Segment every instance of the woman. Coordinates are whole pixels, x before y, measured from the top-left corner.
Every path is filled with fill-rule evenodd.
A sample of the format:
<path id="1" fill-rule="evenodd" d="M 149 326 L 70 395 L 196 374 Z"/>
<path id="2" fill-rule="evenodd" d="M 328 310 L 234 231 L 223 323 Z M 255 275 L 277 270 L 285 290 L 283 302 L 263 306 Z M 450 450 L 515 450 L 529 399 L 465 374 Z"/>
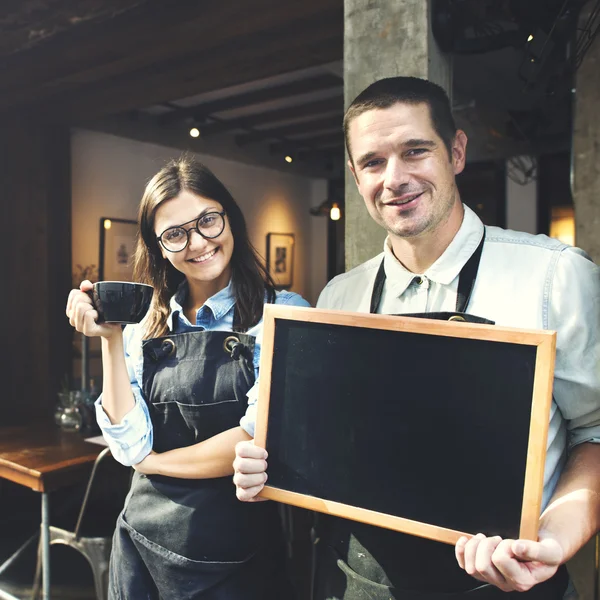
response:
<path id="1" fill-rule="evenodd" d="M 275 503 L 246 504 L 237 501 L 231 477 L 236 442 L 252 438 L 239 424 L 247 407 L 247 393 L 254 383 L 260 350 L 254 339 L 260 328 L 264 303 L 269 302 L 308 306 L 300 296 L 287 292 L 277 293 L 249 240 L 243 215 L 226 188 L 206 167 L 185 157 L 168 164 L 148 183 L 138 211 L 140 228 L 135 256 L 135 280 L 155 286 L 151 310 L 141 324 L 125 327 L 96 323 L 97 315 L 87 294 L 92 284 L 86 281 L 68 297 L 67 312 L 71 324 L 86 335 L 102 337 L 103 393 L 97 404 L 98 420 L 116 458 L 125 464 L 137 464 L 131 489 L 117 524 L 111 560 L 110 598 L 137 599 L 272 600 L 291 597 L 282 563 L 281 538 Z"/>

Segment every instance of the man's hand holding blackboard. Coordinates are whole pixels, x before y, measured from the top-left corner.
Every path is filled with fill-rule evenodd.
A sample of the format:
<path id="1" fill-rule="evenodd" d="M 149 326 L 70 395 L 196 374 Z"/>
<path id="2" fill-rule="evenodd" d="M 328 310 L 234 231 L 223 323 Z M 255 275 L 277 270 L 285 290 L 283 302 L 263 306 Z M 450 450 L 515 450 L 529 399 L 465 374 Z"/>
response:
<path id="1" fill-rule="evenodd" d="M 257 496 L 262 490 L 267 480 L 266 470 L 268 466 L 266 460 L 268 455 L 266 450 L 254 445 L 253 440 L 239 442 L 236 446 L 236 457 L 233 464 L 234 472 L 233 481 L 236 487 L 236 495 L 239 500 L 247 502 L 253 502 L 266 500 Z"/>
<path id="2" fill-rule="evenodd" d="M 564 550 L 554 538 L 547 538 L 537 542 L 526 540 L 504 540 L 498 536 L 489 537 L 479 534 L 469 539 L 465 537 L 458 540 L 455 551 L 459 565 L 474 578 L 494 585 L 506 592 L 515 591 L 523 592 L 552 577 L 564 559 Z"/>

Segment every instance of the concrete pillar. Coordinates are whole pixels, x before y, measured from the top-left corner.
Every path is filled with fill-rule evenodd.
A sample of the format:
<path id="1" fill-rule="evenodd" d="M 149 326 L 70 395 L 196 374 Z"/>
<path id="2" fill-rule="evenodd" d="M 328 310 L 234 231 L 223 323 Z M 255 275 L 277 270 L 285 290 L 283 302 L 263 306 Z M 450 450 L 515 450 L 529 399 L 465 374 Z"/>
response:
<path id="1" fill-rule="evenodd" d="M 576 74 L 576 85 L 572 157 L 573 162 L 572 179 L 572 189 L 575 208 L 576 236 L 575 243 L 589 253 L 596 263 L 600 263 L 600 121 L 597 116 L 600 99 L 600 36 L 596 38 L 586 53 L 583 61 Z M 590 1 L 585 7 L 580 20 L 581 27 L 585 22 L 592 4 Z"/>
<path id="2" fill-rule="evenodd" d="M 420 0 L 344 0 L 344 86 L 345 106 L 347 107 L 361 91 L 376 80 L 386 77 L 403 75 L 427 78 L 441 85 L 447 91 L 451 89 L 451 70 L 449 60 L 441 54 L 433 39 L 430 26 L 430 6 L 428 1 Z M 357 190 L 351 174 L 346 171 L 346 220 L 345 241 L 346 271 L 383 251 L 385 232 L 372 221 Z"/>
<path id="3" fill-rule="evenodd" d="M 537 218 L 537 181 L 535 178 L 523 185 L 515 181 L 506 175 L 506 228 L 536 234 L 538 225 Z M 528 169 L 531 165 L 531 159 L 526 156 L 521 159 L 526 161 Z M 507 174 L 510 167 L 507 160 Z"/>

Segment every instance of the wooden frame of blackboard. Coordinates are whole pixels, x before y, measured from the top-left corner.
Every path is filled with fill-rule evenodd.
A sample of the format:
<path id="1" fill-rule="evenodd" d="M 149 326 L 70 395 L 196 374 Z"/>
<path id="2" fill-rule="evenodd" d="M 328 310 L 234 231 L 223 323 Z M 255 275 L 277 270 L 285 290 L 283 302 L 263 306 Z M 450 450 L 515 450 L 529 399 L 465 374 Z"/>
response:
<path id="1" fill-rule="evenodd" d="M 506 327 L 383 315 L 375 315 L 269 304 L 265 306 L 255 438 L 256 445 L 267 449 L 267 438 L 275 335 L 278 321 L 300 321 L 312 324 L 337 325 L 467 339 L 509 343 L 536 347 L 536 353 L 524 484 L 519 535 L 521 539 L 536 540 L 541 506 L 550 409 L 552 393 L 556 344 L 556 333 L 552 331 L 528 330 Z M 418 536 L 453 544 L 463 535 L 471 536 L 478 532 L 460 531 L 351 505 L 266 485 L 261 493 L 261 497 L 304 508 Z"/>

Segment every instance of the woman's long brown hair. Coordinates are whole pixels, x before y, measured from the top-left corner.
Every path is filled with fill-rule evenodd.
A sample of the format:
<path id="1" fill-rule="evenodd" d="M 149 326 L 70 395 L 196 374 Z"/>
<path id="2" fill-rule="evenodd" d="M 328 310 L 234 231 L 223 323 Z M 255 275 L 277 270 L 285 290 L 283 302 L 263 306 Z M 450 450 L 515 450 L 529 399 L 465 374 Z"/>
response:
<path id="1" fill-rule="evenodd" d="M 184 190 L 220 203 L 227 215 L 234 241 L 234 248 L 231 260 L 232 288 L 237 310 L 236 330 L 245 331 L 259 322 L 262 317 L 266 293 L 268 303 L 275 299 L 275 284 L 267 272 L 256 250 L 249 240 L 245 220 L 239 207 L 225 186 L 205 165 L 187 156 L 183 156 L 178 159 L 171 161 L 152 178 L 147 185 L 139 207 L 139 230 L 134 259 L 134 280 L 154 286 L 154 297 L 146 322 L 144 339 L 164 336 L 168 331 L 167 319 L 170 312 L 169 302 L 185 276 L 173 267 L 170 262 L 162 257 L 154 228 L 156 209 L 164 202 L 177 196 Z"/>

